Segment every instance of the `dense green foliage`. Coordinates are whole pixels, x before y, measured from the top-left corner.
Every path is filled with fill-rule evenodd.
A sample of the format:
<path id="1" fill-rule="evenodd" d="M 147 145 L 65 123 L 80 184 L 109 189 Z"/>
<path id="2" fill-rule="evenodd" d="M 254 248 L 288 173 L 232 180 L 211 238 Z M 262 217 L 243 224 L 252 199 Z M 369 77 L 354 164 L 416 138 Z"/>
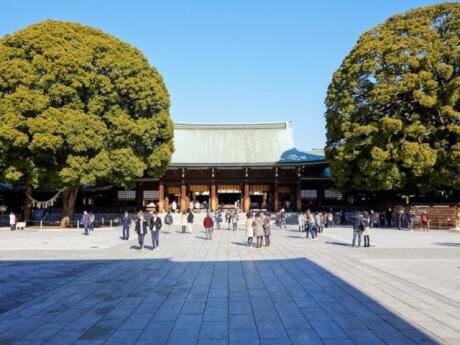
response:
<path id="1" fill-rule="evenodd" d="M 169 97 L 161 76 L 147 61 L 139 50 L 99 30 L 74 23 L 55 21 L 44 21 L 0 39 L 0 179 L 16 183 L 30 182 L 34 186 L 74 189 L 80 185 L 107 181 L 123 186 L 129 185 L 136 176 L 161 176 L 168 166 L 173 149 L 173 126 L 169 116 Z"/>
<path id="2" fill-rule="evenodd" d="M 433 6 L 419 8 L 390 18 L 380 25 L 363 34 L 333 76 L 326 100 L 327 140 L 326 155 L 331 161 L 334 180 L 340 189 L 381 190 L 397 189 L 410 191 L 460 188 L 460 3 L 446 3 Z"/>

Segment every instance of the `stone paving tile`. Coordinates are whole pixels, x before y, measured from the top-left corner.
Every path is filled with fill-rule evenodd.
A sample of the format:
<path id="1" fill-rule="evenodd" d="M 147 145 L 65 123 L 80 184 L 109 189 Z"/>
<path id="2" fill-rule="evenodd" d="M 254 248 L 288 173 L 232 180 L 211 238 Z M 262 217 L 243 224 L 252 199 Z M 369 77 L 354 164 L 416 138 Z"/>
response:
<path id="1" fill-rule="evenodd" d="M 4 284 L 0 270 L 0 312 L 3 305 L 1 299 L 13 292 L 20 304 L 13 305 L 0 316 L 0 344 L 76 344 L 141 344 L 160 345 L 171 344 L 202 345 L 349 344 L 457 344 L 460 333 L 456 327 L 456 306 L 434 295 L 380 272 L 366 269 L 365 262 L 350 260 L 343 251 L 350 248 L 335 248 L 322 239 L 307 242 L 289 237 L 290 230 L 284 231 L 273 230 L 273 246 L 259 250 L 234 244 L 244 242 L 244 232 L 216 231 L 214 241 L 203 241 L 197 227 L 196 236 L 191 237 L 171 232 L 164 240 L 161 251 L 141 253 L 129 250 L 125 244 L 96 252 L 81 251 L 72 253 L 78 260 L 57 260 L 55 276 L 52 271 L 53 266 L 39 265 L 44 277 L 32 272 L 29 281 L 27 276 L 36 261 L 7 266 L 12 262 L 0 262 L 9 272 L 16 267 L 23 276 L 18 285 L 24 292 L 15 291 L 10 284 Z M 34 282 L 41 290 L 40 294 L 32 294 Z M 97 255 L 105 259 L 90 260 L 86 255 Z M 430 331 L 443 339 L 431 337 Z"/>

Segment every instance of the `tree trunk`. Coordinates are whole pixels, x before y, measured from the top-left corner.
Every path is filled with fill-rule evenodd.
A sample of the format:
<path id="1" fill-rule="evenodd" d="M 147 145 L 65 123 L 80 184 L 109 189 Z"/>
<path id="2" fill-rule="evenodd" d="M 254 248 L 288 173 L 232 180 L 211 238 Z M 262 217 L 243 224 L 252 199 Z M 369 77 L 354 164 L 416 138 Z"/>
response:
<path id="1" fill-rule="evenodd" d="M 23 211 L 24 221 L 26 221 L 31 220 L 32 210 L 32 202 L 27 195 L 24 196 Z M 25 191 L 28 195 L 32 195 L 33 187 L 32 188 L 32 183 L 28 180 L 26 180 L 25 185 Z"/>
<path id="2" fill-rule="evenodd" d="M 61 226 L 64 227 L 69 226 L 71 218 L 74 212 L 75 204 L 76 199 L 78 191 L 78 187 L 74 188 L 71 188 L 63 192 L 63 205 L 61 222 Z"/>

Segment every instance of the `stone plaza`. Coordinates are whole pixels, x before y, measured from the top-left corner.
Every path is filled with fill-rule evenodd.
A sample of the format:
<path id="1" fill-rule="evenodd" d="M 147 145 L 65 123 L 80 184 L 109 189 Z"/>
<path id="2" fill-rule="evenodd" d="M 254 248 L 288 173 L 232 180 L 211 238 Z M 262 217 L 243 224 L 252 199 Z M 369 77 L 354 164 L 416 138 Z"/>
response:
<path id="1" fill-rule="evenodd" d="M 178 225 L 162 231 L 159 250 L 152 251 L 150 237 L 146 237 L 147 248 L 141 254 L 137 249 L 137 237 L 132 233 L 129 241 L 121 241 L 121 229 L 103 230 L 98 228 L 87 237 L 77 230 L 53 231 L 18 231 L 0 230 L 0 344 L 79 344 L 167 344 L 199 345 L 354 344 L 460 344 L 460 233 L 434 230 L 427 233 L 380 229 L 371 231 L 371 248 L 351 248 L 351 228 L 327 229 L 314 240 L 308 239 L 293 224 L 282 230 L 272 229 L 272 246 L 258 249 L 246 247 L 245 231 L 216 230 L 212 241 L 206 241 L 202 226 L 196 225 L 193 234 L 182 234 Z"/>

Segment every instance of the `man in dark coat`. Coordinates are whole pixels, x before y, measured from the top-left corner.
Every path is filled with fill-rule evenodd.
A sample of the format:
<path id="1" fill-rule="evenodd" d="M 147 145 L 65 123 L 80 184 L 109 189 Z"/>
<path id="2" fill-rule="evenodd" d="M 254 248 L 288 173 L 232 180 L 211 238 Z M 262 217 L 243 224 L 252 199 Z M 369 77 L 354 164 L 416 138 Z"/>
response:
<path id="1" fill-rule="evenodd" d="M 129 240 L 129 230 L 131 222 L 131 218 L 129 215 L 128 211 L 125 210 L 121 223 L 122 223 L 122 239 L 125 240 Z"/>
<path id="2" fill-rule="evenodd" d="M 151 233 L 152 238 L 153 250 L 157 247 L 159 247 L 159 235 L 162 224 L 161 218 L 159 217 L 158 216 L 157 212 L 154 212 L 152 217 L 150 219 L 149 225 Z"/>
<path id="3" fill-rule="evenodd" d="M 138 218 L 136 221 L 135 231 L 136 231 L 138 235 L 139 249 L 141 251 L 143 251 L 145 234 L 147 233 L 147 223 L 144 218 L 143 212 L 142 211 L 138 213 Z"/>

